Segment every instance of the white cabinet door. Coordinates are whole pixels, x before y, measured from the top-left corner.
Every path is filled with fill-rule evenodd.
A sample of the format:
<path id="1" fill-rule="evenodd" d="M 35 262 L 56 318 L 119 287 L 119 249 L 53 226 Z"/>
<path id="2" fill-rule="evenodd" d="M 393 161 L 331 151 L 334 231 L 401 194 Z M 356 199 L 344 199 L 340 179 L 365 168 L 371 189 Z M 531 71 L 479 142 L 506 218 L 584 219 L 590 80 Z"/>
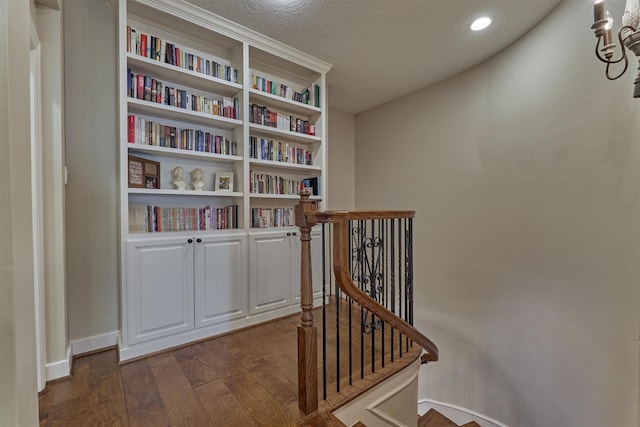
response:
<path id="1" fill-rule="evenodd" d="M 128 344 L 141 342 L 185 331 L 193 328 L 194 324 L 193 297 L 193 244 L 185 237 L 127 241 L 127 278 L 123 311 L 126 317 L 126 323 L 123 328 Z"/>
<path id="2" fill-rule="evenodd" d="M 322 297 L 322 283 L 323 277 L 322 270 L 323 266 L 322 253 L 322 238 L 321 225 L 317 225 L 311 232 L 311 251 L 313 298 L 316 299 Z M 291 237 L 292 257 L 292 263 L 291 280 L 292 286 L 291 290 L 292 294 L 292 302 L 300 304 L 300 286 L 301 276 L 300 265 L 301 249 L 300 232 Z"/>
<path id="3" fill-rule="evenodd" d="M 267 232 L 249 236 L 250 282 L 249 309 L 250 315 L 290 305 L 291 301 L 291 256 L 290 239 L 285 232 Z"/>
<path id="4" fill-rule="evenodd" d="M 195 273 L 195 319 L 196 327 L 223 322 L 245 316 L 247 311 L 247 274 L 246 235 L 224 235 L 220 236 L 208 236 L 196 238 L 194 263 Z"/>

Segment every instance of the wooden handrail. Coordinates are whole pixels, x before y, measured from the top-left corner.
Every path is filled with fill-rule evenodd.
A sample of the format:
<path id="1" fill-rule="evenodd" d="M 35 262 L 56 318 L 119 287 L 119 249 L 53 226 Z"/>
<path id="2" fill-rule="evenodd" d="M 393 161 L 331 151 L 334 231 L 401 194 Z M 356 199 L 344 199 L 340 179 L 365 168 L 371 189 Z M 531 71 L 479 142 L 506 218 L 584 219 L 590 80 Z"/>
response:
<path id="1" fill-rule="evenodd" d="M 304 349 L 309 349 L 311 339 L 315 343 L 316 332 L 311 311 L 313 302 L 311 276 L 311 228 L 318 223 L 333 223 L 333 269 L 337 283 L 343 292 L 367 310 L 403 334 L 426 351 L 421 357 L 422 363 L 438 360 L 439 351 L 436 345 L 413 326 L 382 305 L 358 288 L 352 279 L 349 269 L 349 222 L 355 220 L 402 219 L 415 217 L 415 211 L 395 211 L 387 210 L 365 211 L 316 211 L 314 203 L 309 199 L 310 193 L 304 190 L 301 194 L 301 202 L 296 207 L 296 222 L 300 228 L 302 245 L 301 291 L 301 305 L 302 309 L 301 322 L 298 332 L 300 410 L 307 414 L 317 409 L 317 376 L 313 373 L 317 366 L 317 355 L 303 354 Z M 316 401 L 315 407 L 308 399 L 312 395 Z"/>
<path id="2" fill-rule="evenodd" d="M 332 223 L 347 222 L 351 220 L 385 219 L 390 219 L 413 218 L 415 215 L 415 211 L 410 211 L 406 210 L 402 211 L 378 210 L 346 211 L 341 210 L 326 211 L 309 210 L 304 214 L 308 219 L 315 223 Z"/>

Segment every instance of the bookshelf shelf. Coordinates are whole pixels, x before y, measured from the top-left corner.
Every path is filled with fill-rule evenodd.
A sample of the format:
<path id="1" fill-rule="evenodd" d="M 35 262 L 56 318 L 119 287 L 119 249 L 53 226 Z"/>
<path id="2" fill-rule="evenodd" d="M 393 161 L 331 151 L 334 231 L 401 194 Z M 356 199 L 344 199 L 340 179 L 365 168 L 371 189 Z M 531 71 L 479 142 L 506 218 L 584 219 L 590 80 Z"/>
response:
<path id="1" fill-rule="evenodd" d="M 244 161 L 242 156 L 233 156 L 206 152 L 193 150 L 180 149 L 139 144 L 130 143 L 127 147 L 130 153 L 136 153 L 141 154 L 145 153 L 152 154 L 157 154 L 174 158 L 201 159 L 219 162 L 226 162 L 231 163 Z"/>
<path id="2" fill-rule="evenodd" d="M 252 199 L 270 199 L 291 200 L 295 200 L 295 201 L 299 200 L 299 195 L 272 194 L 250 193 L 249 197 Z M 321 196 L 310 196 L 310 200 L 321 201 Z"/>
<path id="3" fill-rule="evenodd" d="M 158 189 L 134 188 L 129 188 L 129 194 L 143 194 L 161 196 L 166 196 L 171 195 L 175 196 L 198 197 L 242 197 L 244 193 L 236 192 L 210 191 L 180 190 Z"/>
<path id="4" fill-rule="evenodd" d="M 215 230 L 198 230 L 182 231 L 160 232 L 141 232 L 131 233 L 131 237 L 128 241 L 136 241 L 145 242 L 150 240 L 153 241 L 157 239 L 162 239 L 164 235 L 170 234 L 170 239 L 178 238 L 185 241 L 190 238 L 199 237 L 217 236 L 221 235 L 228 236 L 244 236 L 247 232 L 243 229 L 217 229 Z"/>
<path id="5" fill-rule="evenodd" d="M 311 117 L 321 114 L 321 109 L 317 107 L 292 100 L 251 88 L 249 91 L 250 101 L 257 103 L 265 103 L 285 111 Z"/>
<path id="6" fill-rule="evenodd" d="M 243 122 L 240 120 L 199 112 L 171 106 L 138 99 L 127 98 L 128 110 L 131 113 L 139 113 L 154 116 L 160 118 L 178 120 L 189 122 L 200 125 L 217 127 L 223 129 L 234 129 L 242 126 Z"/>
<path id="7" fill-rule="evenodd" d="M 326 75 L 331 65 L 202 9 L 184 0 L 111 0 L 117 10 L 118 30 L 119 164 L 122 342 L 120 348 L 121 362 L 299 311 L 299 283 L 290 278 L 292 269 L 299 263 L 300 247 L 293 224 L 293 209 L 300 199 L 297 195 L 250 193 L 255 173 L 280 180 L 296 192 L 306 184 L 320 193 L 313 200 L 326 200 L 327 117 L 326 110 Z M 183 104 L 195 103 L 203 110 L 225 111 L 227 117 L 176 107 L 178 99 Z M 202 171 L 205 190 L 191 190 L 191 180 Z M 270 92 L 254 89 L 254 76 L 268 83 Z M 275 116 L 284 129 L 250 122 L 256 117 L 269 125 Z M 174 182 L 182 172 L 186 190 Z M 283 268 L 289 285 L 283 287 Z M 235 191 L 211 191 L 217 188 L 229 188 Z M 282 256 L 282 262 L 264 262 Z M 275 95 L 275 83 L 283 96 Z M 292 127 L 308 133 L 292 132 Z"/>
<path id="8" fill-rule="evenodd" d="M 293 142 L 311 144 L 316 143 L 320 143 L 324 140 L 319 136 L 310 135 L 301 133 L 284 130 L 277 128 L 251 123 L 249 125 L 250 131 L 252 135 L 264 136 L 278 138 Z"/>
<path id="9" fill-rule="evenodd" d="M 212 92 L 226 96 L 234 96 L 242 90 L 243 86 L 240 84 L 213 77 L 194 71 L 178 67 L 131 53 L 127 53 L 127 58 L 128 64 L 139 72 L 152 75 L 161 80 L 169 80 L 174 83 L 207 92 Z"/>
<path id="10" fill-rule="evenodd" d="M 318 166 L 312 165 L 306 165 L 291 163 L 274 161 L 254 159 L 253 158 L 249 160 L 251 166 L 263 167 L 267 167 L 273 169 L 279 169 L 289 171 L 293 171 L 310 176 L 316 176 L 322 173 L 322 168 Z"/>

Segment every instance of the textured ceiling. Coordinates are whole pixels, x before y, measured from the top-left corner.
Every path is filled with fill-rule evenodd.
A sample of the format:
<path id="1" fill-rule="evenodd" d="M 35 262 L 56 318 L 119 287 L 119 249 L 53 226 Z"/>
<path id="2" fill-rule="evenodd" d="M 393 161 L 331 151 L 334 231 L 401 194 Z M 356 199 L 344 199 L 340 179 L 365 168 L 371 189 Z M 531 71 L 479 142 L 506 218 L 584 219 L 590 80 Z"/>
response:
<path id="1" fill-rule="evenodd" d="M 329 106 L 346 112 L 357 113 L 448 78 L 484 61 L 509 45 L 528 31 L 546 16 L 562 0 L 186 0 L 194 4 L 332 64 L 333 68 L 327 75 L 329 86 Z M 471 20 L 482 14 L 488 14 L 494 18 L 494 26 L 475 34 L 467 28 Z"/>

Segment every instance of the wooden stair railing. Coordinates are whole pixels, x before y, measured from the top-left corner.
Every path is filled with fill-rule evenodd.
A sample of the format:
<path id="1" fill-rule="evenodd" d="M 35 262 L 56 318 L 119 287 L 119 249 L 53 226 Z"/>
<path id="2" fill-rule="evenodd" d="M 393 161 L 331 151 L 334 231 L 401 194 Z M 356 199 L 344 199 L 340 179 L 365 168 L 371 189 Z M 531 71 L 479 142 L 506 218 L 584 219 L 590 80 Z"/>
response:
<path id="1" fill-rule="evenodd" d="M 415 212 L 411 211 L 318 211 L 310 198 L 310 192 L 302 191 L 300 203 L 295 207 L 295 221 L 300 230 L 301 250 L 301 322 L 298 328 L 298 373 L 299 409 L 306 415 L 318 410 L 318 380 L 317 329 L 313 320 L 313 294 L 311 252 L 311 230 L 314 225 L 322 223 L 332 225 L 333 233 L 333 270 L 337 284 L 346 295 L 369 312 L 397 330 L 425 351 L 421 356 L 422 363 L 438 360 L 438 347 L 412 325 L 359 289 L 352 279 L 349 267 L 350 252 L 349 247 L 349 222 L 356 220 L 405 219 L 414 217 Z"/>

